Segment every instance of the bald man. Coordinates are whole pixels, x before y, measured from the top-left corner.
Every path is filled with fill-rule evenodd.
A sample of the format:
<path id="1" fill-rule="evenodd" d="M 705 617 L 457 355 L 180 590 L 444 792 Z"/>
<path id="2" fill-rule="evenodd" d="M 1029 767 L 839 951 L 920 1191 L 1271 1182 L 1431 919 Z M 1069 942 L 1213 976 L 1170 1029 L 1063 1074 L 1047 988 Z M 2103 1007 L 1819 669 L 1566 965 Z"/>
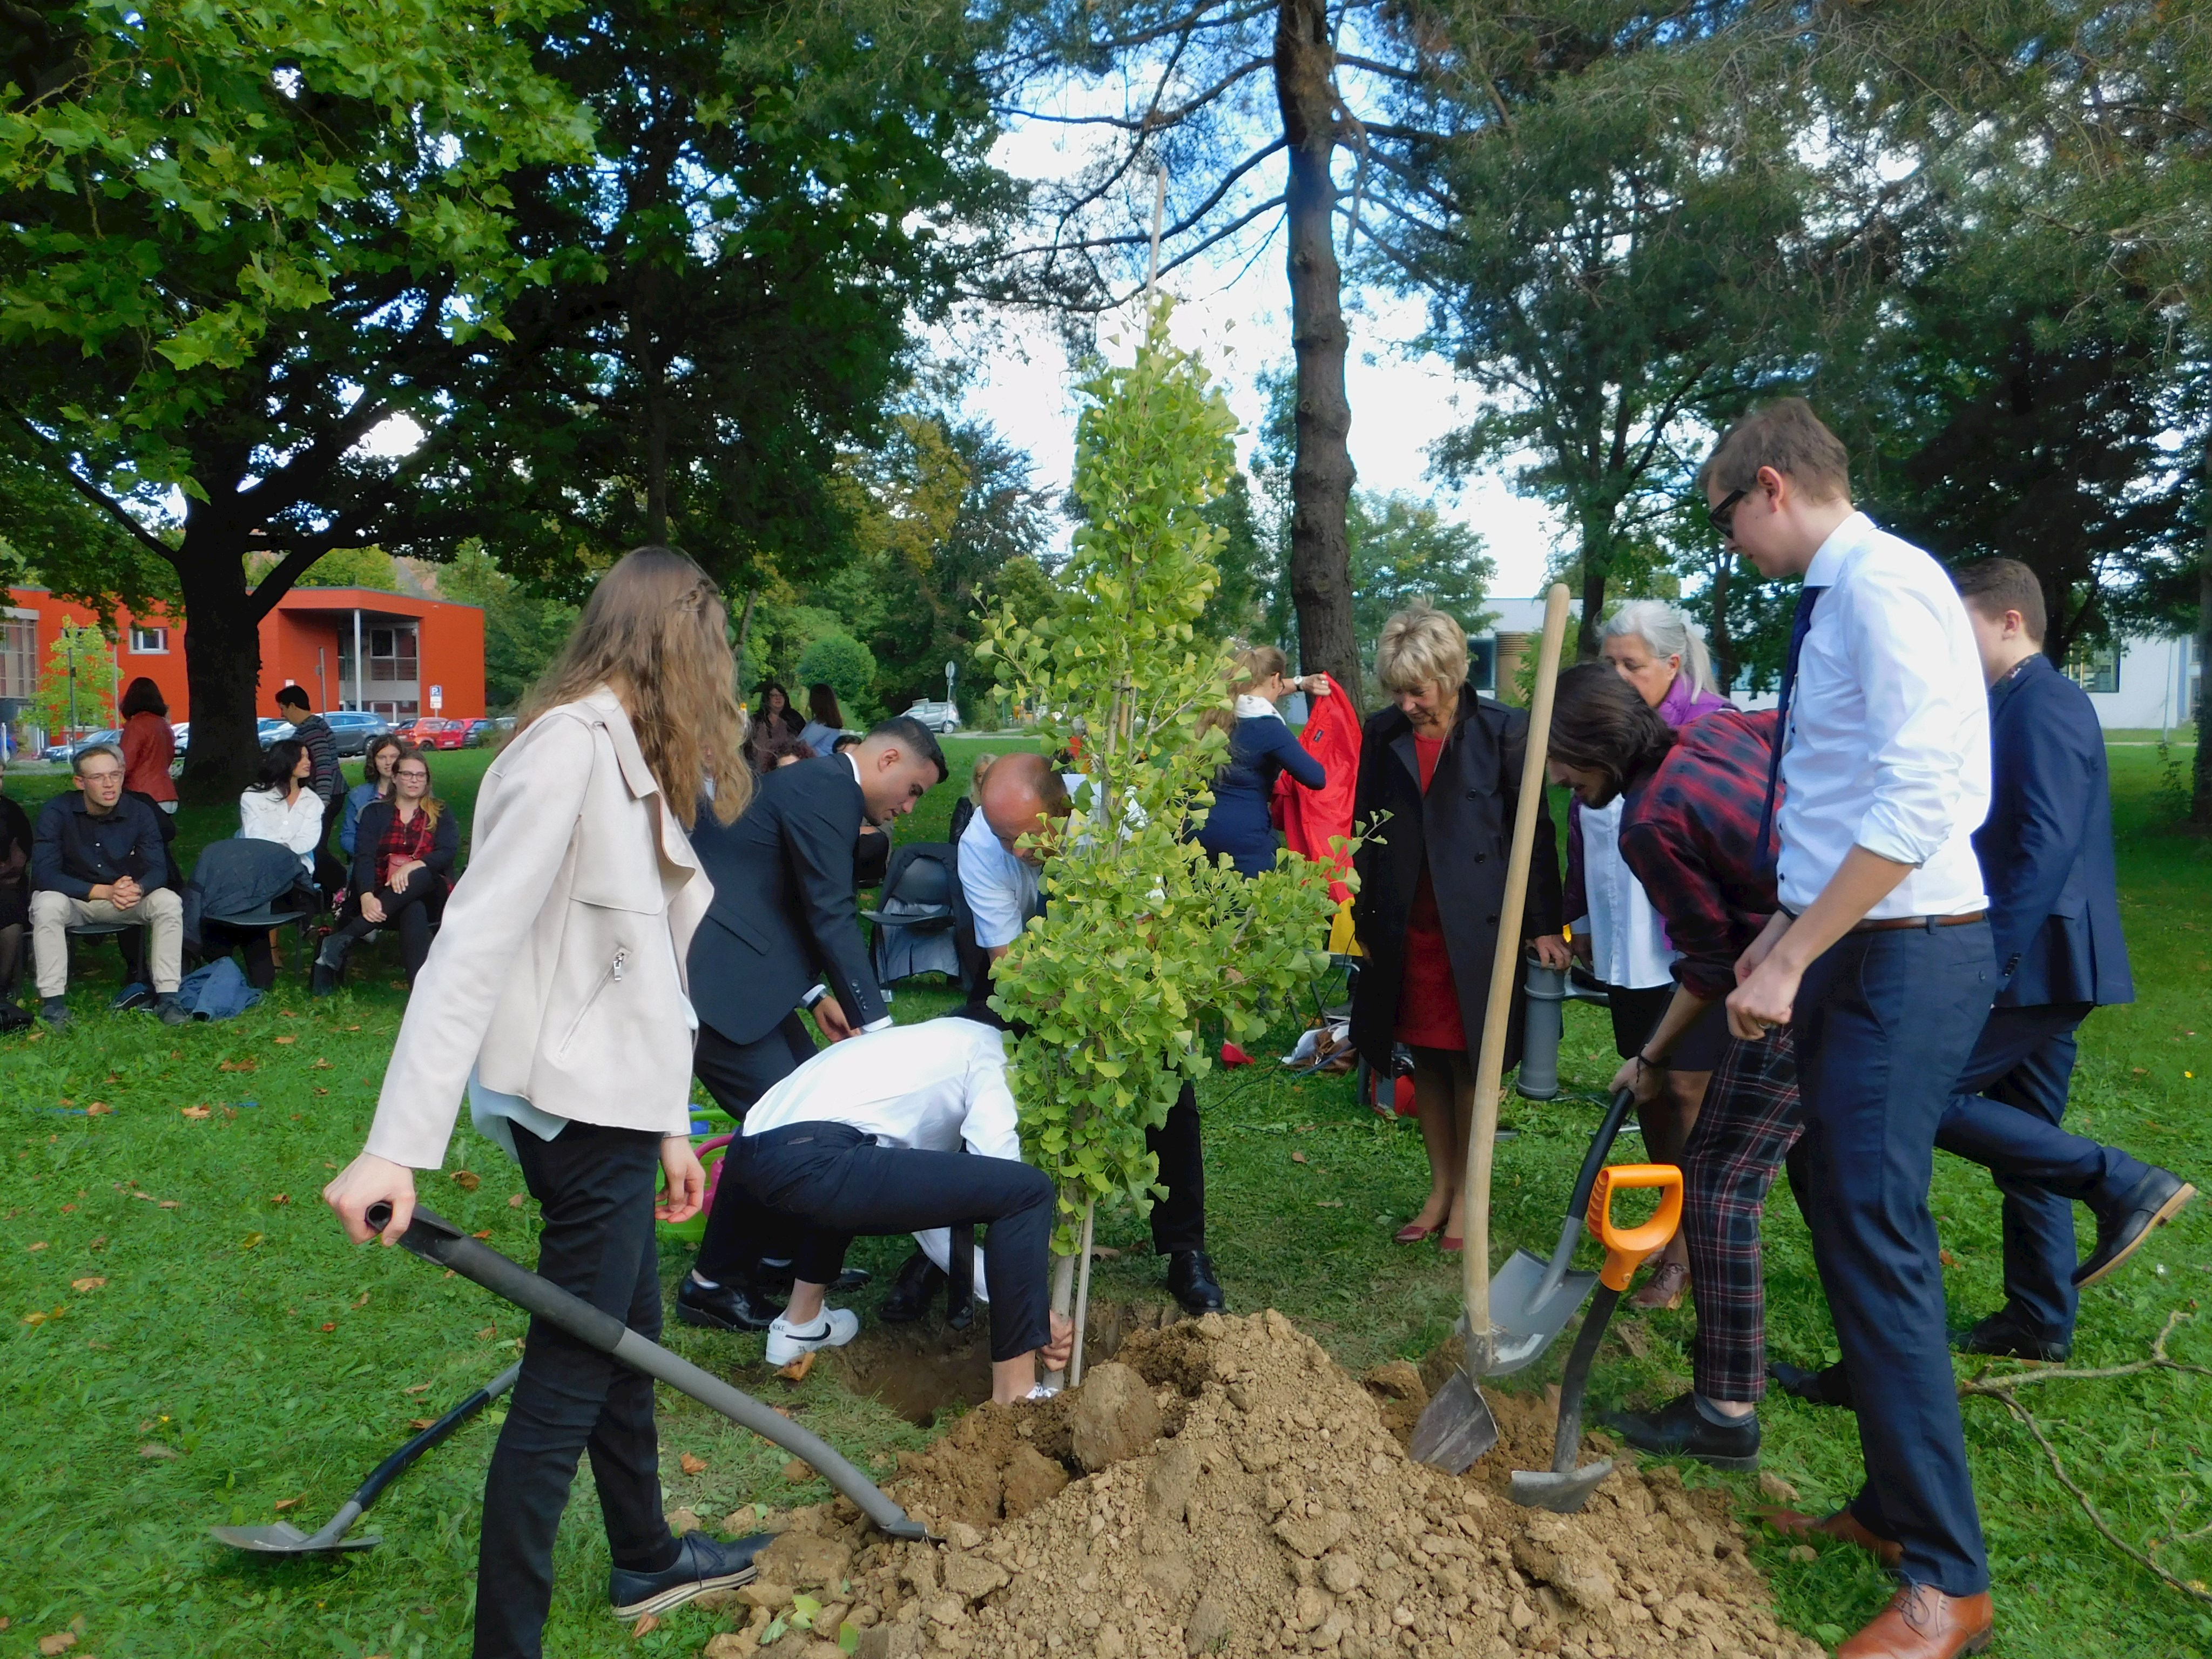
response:
<path id="1" fill-rule="evenodd" d="M 995 963 L 1043 907 L 1037 880 L 1045 848 L 1018 845 L 1025 836 L 1048 842 L 1073 811 L 1069 791 L 1083 781 L 1057 773 L 1047 757 L 1032 752 L 1005 755 L 992 764 L 979 789 L 978 808 L 957 845 L 956 863 L 964 897 L 975 919 L 976 942 Z M 1158 1160 L 1158 1180 L 1169 1194 L 1152 1206 L 1152 1226 L 1156 1251 L 1169 1257 L 1167 1287 L 1193 1316 L 1224 1310 L 1226 1302 L 1205 1245 L 1204 1176 L 1200 1124 L 1194 1091 L 1187 1083 L 1161 1127 L 1147 1131 L 1147 1146 Z M 910 1263 L 898 1287 L 907 1299 L 925 1303 L 933 1285 L 924 1268 Z"/>

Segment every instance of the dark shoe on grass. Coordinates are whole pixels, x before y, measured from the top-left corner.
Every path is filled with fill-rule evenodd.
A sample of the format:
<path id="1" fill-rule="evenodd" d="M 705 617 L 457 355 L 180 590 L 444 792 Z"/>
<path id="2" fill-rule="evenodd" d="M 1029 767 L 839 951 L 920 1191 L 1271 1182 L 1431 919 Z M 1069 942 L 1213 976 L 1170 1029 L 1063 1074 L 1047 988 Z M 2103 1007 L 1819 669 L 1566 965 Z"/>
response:
<path id="1" fill-rule="evenodd" d="M 49 998 L 42 1000 L 39 1017 L 51 1028 L 58 1030 L 66 1027 L 70 1021 L 70 1011 L 64 1000 L 61 998 Z"/>
<path id="2" fill-rule="evenodd" d="M 922 1317 L 947 1283 L 947 1276 L 923 1253 L 916 1249 L 902 1267 L 881 1308 L 879 1317 L 886 1323 L 914 1322 Z"/>
<path id="3" fill-rule="evenodd" d="M 2094 1283 L 2122 1265 L 2148 1237 L 2151 1232 L 2168 1221 L 2197 1194 L 2195 1188 L 2165 1169 L 2153 1169 L 2118 1204 L 2099 1214 L 2097 1243 L 2090 1256 L 2075 1269 L 2071 1280 L 2078 1290 Z"/>
<path id="4" fill-rule="evenodd" d="M 1839 1361 L 1818 1371 L 1811 1371 L 1785 1361 L 1773 1360 L 1767 1364 L 1767 1375 L 1783 1392 L 1808 1404 L 1855 1410 L 1855 1403 L 1847 1373 Z"/>
<path id="5" fill-rule="evenodd" d="M 155 1003 L 155 1011 L 164 1026 L 174 1027 L 191 1024 L 192 1014 L 186 1010 L 175 993 L 162 994 Z"/>
<path id="6" fill-rule="evenodd" d="M 312 965 L 310 990 L 313 997 L 324 997 L 334 994 L 343 982 L 345 963 L 350 942 L 334 934 L 325 939 Z"/>
<path id="7" fill-rule="evenodd" d="M 2070 1356 L 2070 1340 L 2052 1338 L 2046 1333 L 2032 1330 L 2008 1307 L 1984 1318 L 1953 1340 L 1952 1346 L 1960 1352 L 2042 1362 L 2060 1363 Z"/>
<path id="8" fill-rule="evenodd" d="M 757 1574 L 753 1559 L 775 1534 L 756 1534 L 726 1544 L 700 1532 L 690 1532 L 680 1538 L 676 1564 L 659 1573 L 641 1573 L 616 1569 L 611 1573 L 610 1596 L 616 1616 L 626 1620 L 665 1613 L 708 1591 L 738 1587 L 753 1580 Z"/>
<path id="9" fill-rule="evenodd" d="M 1723 1470 L 1749 1471 L 1758 1468 L 1762 1434 L 1755 1412 L 1737 1424 L 1724 1427 L 1711 1421 L 1698 1407 L 1693 1393 L 1685 1393 L 1656 1411 L 1645 1413 L 1617 1412 L 1599 1413 L 1599 1420 L 1635 1449 L 1651 1455 L 1688 1457 Z"/>
<path id="10" fill-rule="evenodd" d="M 110 1012 L 118 1012 L 154 1006 L 156 1002 L 155 992 L 143 982 L 134 981 L 125 986 L 109 1003 Z"/>
<path id="11" fill-rule="evenodd" d="M 680 1282 L 675 1300 L 678 1320 L 688 1324 L 725 1330 L 765 1331 L 783 1310 L 780 1304 L 766 1298 L 756 1289 L 726 1282 L 708 1289 L 687 1273 Z"/>
<path id="12" fill-rule="evenodd" d="M 1225 1310 L 1225 1297 L 1208 1254 L 1203 1250 L 1175 1251 L 1170 1255 L 1165 1285 L 1186 1312 L 1194 1316 Z"/>

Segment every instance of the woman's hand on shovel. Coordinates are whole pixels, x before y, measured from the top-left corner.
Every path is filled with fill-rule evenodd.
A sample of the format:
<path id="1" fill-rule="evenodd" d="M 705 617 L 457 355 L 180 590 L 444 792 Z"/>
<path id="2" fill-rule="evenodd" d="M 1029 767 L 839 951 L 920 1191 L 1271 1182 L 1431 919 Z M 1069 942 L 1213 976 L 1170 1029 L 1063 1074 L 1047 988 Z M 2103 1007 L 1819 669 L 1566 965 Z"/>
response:
<path id="1" fill-rule="evenodd" d="M 410 1223 L 416 1200 L 413 1169 L 364 1152 L 328 1183 L 322 1193 L 325 1201 L 337 1213 L 352 1243 L 364 1243 L 377 1233 L 366 1219 L 366 1211 L 380 1200 L 391 1204 L 392 1218 L 383 1231 L 382 1241 L 387 1247 L 397 1243 Z"/>

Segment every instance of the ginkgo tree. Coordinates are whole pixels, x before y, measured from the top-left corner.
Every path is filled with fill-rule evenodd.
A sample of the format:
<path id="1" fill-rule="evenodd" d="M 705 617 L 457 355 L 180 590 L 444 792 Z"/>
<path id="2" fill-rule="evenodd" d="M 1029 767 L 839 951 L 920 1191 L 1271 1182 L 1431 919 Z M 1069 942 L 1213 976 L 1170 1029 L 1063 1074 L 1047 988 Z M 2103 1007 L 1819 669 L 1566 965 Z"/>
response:
<path id="1" fill-rule="evenodd" d="M 1208 1069 L 1198 1036 L 1201 1018 L 1218 1018 L 1233 1040 L 1260 1035 L 1263 1000 L 1283 997 L 1320 971 L 1331 902 L 1325 869 L 1287 853 L 1273 871 L 1247 878 L 1188 839 L 1188 825 L 1210 805 L 1209 781 L 1227 755 L 1222 731 L 1200 728 L 1200 715 L 1231 700 L 1231 659 L 1222 641 L 1200 637 L 1194 625 L 1216 585 L 1222 534 L 1203 515 L 1232 477 L 1234 417 L 1199 359 L 1171 343 L 1169 301 L 1150 310 L 1141 344 L 1128 367 L 1097 366 L 1083 384 L 1073 490 L 1081 515 L 1056 602 L 1042 616 L 994 617 L 981 653 L 996 662 L 1000 688 L 1041 713 L 1041 734 L 1053 750 L 1076 747 L 1085 779 L 1073 817 L 1042 847 L 1046 907 L 996 966 L 994 1006 L 1017 1026 L 1011 1070 L 1028 1156 L 1060 1185 L 1054 1309 L 1083 1319 L 1094 1214 L 1101 1201 L 1149 1208 L 1158 1170 L 1145 1131 L 1163 1123 L 1183 1083 Z"/>

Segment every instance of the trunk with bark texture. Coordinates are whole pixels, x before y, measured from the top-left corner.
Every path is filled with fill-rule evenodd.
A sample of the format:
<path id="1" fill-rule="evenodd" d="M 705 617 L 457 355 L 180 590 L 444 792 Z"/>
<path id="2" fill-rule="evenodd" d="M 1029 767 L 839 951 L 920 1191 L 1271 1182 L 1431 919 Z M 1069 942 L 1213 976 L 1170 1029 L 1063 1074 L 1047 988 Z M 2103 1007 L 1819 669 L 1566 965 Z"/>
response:
<path id="1" fill-rule="evenodd" d="M 1351 415 L 1345 381 L 1347 337 L 1340 305 L 1340 271 L 1334 246 L 1332 156 L 1336 142 L 1336 100 L 1330 80 L 1334 62 L 1326 6 L 1319 0 L 1281 0 L 1273 50 L 1274 77 L 1290 161 L 1286 196 L 1287 259 L 1296 374 L 1295 453 L 1291 474 L 1291 581 L 1297 617 L 1301 672 L 1328 672 L 1362 709 L 1364 678 L 1353 623 L 1346 514 L 1355 475 L 1347 445 Z"/>
<path id="2" fill-rule="evenodd" d="M 2204 459 L 2208 506 L 2201 567 L 2196 653 L 2200 684 L 2195 714 L 2197 733 L 2191 821 L 2197 826 L 2212 830 L 2212 743 L 2208 743 L 2208 735 L 2212 735 L 2212 441 L 2208 441 Z"/>
<path id="3" fill-rule="evenodd" d="M 1581 540 L 1581 608 L 1576 645 L 1577 660 L 1589 660 L 1599 654 L 1599 627 L 1601 622 L 1613 545 L 1610 522 L 1590 515 L 1583 520 Z"/>
<path id="4" fill-rule="evenodd" d="M 245 538 L 228 527 L 189 525 L 174 559 L 187 625 L 185 636 L 191 730 L 179 793 L 188 804 L 213 805 L 234 800 L 252 781 L 261 756 L 257 733 L 257 705 L 261 665 L 258 624 L 264 610 L 248 588 L 240 549 Z"/>
<path id="5" fill-rule="evenodd" d="M 1711 622 L 1708 645 L 1717 684 L 1724 696 L 1732 694 L 1735 670 L 1735 650 L 1727 620 L 1727 606 L 1735 555 L 1723 549 L 1715 566 L 1711 591 Z"/>

